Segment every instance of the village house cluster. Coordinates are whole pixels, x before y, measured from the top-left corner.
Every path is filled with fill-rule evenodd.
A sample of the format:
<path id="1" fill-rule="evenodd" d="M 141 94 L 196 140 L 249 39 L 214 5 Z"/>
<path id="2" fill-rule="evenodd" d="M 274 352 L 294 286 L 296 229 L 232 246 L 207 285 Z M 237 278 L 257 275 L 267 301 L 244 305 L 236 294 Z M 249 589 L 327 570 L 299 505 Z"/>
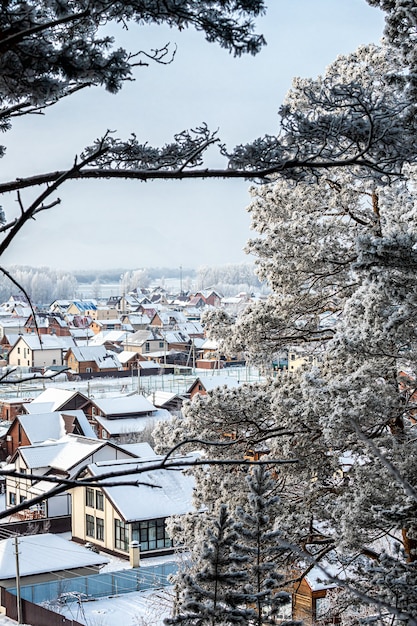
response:
<path id="1" fill-rule="evenodd" d="M 35 311 L 20 297 L 12 297 L 0 307 L 0 339 L 3 361 L 3 383 L 12 387 L 22 382 L 52 379 L 54 383 L 30 399 L 11 394 L 0 396 L 0 454 L 4 475 L 0 484 L 4 494 L 6 515 L 0 525 L 8 533 L 42 532 L 42 547 L 52 552 L 61 532 L 70 532 L 74 544 L 73 565 L 63 568 L 59 558 L 48 562 L 47 572 L 40 559 L 22 574 L 22 583 L 46 581 L 69 575 L 78 576 L 85 572 L 96 573 L 107 560 L 102 555 L 108 553 L 124 558 L 135 566 L 139 557 L 171 554 L 175 548 L 165 526 L 167 518 L 192 512 L 193 479 L 180 467 L 174 470 L 159 467 L 161 459 L 146 440 L 157 422 L 170 420 L 181 409 L 183 402 L 218 386 L 235 386 L 239 384 L 235 378 L 225 375 L 228 367 L 244 364 L 243 355 L 223 355 L 215 343 L 205 337 L 200 314 L 209 307 L 222 307 L 234 313 L 246 306 L 251 299 L 246 293 L 226 300 L 215 291 L 169 297 L 162 289 L 152 293 L 134 293 L 100 302 L 93 300 L 56 301 L 45 311 Z M 134 393 L 124 391 L 123 379 L 151 375 L 185 371 L 196 374 L 184 393 L 158 391 L 145 397 L 138 386 Z M 119 392 L 102 398 L 93 397 L 76 389 L 71 382 L 102 377 L 121 378 Z M 291 371 L 318 357 L 290 348 L 271 363 L 271 369 Z M 73 486 L 53 492 L 59 483 L 80 479 L 91 480 L 92 486 Z M 306 590 L 298 589 L 298 597 L 312 604 L 315 591 L 306 578 Z M 6 589 L 14 586 L 14 576 L 0 568 L 0 587 Z M 0 552 L 12 550 L 11 537 L 0 540 Z M 84 545 L 94 547 L 96 557 L 79 549 Z M 25 541 L 21 548 L 30 554 L 30 541 Z M 112 485 L 108 475 L 117 476 L 118 486 Z M 319 599 L 326 594 L 320 587 Z"/>

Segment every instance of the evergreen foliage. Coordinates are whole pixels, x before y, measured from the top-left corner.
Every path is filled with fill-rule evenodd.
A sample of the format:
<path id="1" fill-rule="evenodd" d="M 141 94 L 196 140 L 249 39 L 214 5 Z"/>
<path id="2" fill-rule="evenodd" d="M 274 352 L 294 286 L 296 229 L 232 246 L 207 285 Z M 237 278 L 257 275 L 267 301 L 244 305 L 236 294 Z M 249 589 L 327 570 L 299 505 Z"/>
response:
<path id="1" fill-rule="evenodd" d="M 275 511 L 279 501 L 279 497 L 273 493 L 277 491 L 277 480 L 273 479 L 265 466 L 258 466 L 247 476 L 248 490 L 248 507 L 239 506 L 236 511 L 238 539 L 235 549 L 238 554 L 247 557 L 248 582 L 245 586 L 246 603 L 255 607 L 255 618 L 250 621 L 255 626 L 261 626 L 271 624 L 275 624 L 277 619 L 282 616 L 281 609 L 291 602 L 291 595 L 280 588 L 285 577 L 279 570 L 283 568 L 285 550 L 281 544 L 279 530 L 275 529 Z"/>
<path id="2" fill-rule="evenodd" d="M 247 558 L 234 554 L 233 549 L 237 536 L 233 519 L 229 516 L 226 505 L 221 505 L 217 518 L 210 517 L 206 528 L 205 537 L 198 547 L 201 550 L 198 561 L 190 571 L 189 567 L 179 575 L 178 585 L 180 589 L 179 610 L 176 616 L 165 620 L 165 624 L 174 626 L 180 624 L 187 626 L 212 626 L 216 625 L 231 626 L 235 624 L 248 624 L 248 617 L 254 614 L 252 610 L 245 607 L 243 603 L 245 596 L 242 592 L 242 586 L 246 580 L 245 562 Z"/>

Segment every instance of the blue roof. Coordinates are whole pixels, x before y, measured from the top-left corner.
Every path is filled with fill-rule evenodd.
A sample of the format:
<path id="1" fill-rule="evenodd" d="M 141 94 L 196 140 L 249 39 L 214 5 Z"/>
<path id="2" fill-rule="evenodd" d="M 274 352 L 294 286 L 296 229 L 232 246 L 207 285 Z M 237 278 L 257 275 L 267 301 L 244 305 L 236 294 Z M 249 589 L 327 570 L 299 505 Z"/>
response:
<path id="1" fill-rule="evenodd" d="M 73 304 L 81 311 L 94 310 L 98 309 L 95 303 L 91 301 L 73 301 Z"/>

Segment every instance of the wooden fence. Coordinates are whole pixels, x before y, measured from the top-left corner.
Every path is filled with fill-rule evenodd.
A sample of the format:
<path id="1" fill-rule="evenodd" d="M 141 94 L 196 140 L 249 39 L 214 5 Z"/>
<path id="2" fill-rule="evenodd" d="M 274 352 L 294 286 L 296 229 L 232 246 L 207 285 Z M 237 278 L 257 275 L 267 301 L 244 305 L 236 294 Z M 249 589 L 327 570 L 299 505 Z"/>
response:
<path id="1" fill-rule="evenodd" d="M 49 610 L 41 606 L 34 604 L 27 600 L 22 600 L 22 623 L 29 624 L 32 626 L 85 626 L 74 620 L 69 619 L 64 616 Z M 5 610 L 6 616 L 16 621 L 18 620 L 17 609 L 17 597 L 3 588 L 1 588 L 1 603 Z"/>

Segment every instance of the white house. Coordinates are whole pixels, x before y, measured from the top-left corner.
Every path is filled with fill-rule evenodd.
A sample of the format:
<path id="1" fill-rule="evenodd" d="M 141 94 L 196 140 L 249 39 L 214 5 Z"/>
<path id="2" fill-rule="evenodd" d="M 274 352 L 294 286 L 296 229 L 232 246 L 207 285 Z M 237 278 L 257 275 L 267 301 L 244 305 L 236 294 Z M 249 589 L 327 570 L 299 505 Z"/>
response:
<path id="1" fill-rule="evenodd" d="M 129 553 L 129 545 L 131 541 L 139 541 L 141 555 L 153 556 L 157 554 L 173 552 L 173 545 L 165 526 L 166 519 L 173 515 L 182 515 L 193 511 L 192 498 L 194 479 L 185 473 L 181 467 L 173 469 L 157 468 L 162 457 L 153 457 L 149 459 L 139 459 L 127 461 L 114 461 L 94 463 L 87 467 L 85 475 L 98 478 L 110 472 L 117 472 L 118 486 L 105 486 L 109 479 L 102 479 L 100 488 L 84 487 L 76 487 L 73 491 L 73 499 L 72 534 L 74 539 L 84 542 L 92 542 L 102 549 L 127 557 Z M 185 460 L 195 457 L 184 457 Z"/>
<path id="2" fill-rule="evenodd" d="M 68 349 L 75 346 L 74 338 L 67 336 L 60 337 L 53 335 L 43 335 L 39 336 L 33 333 L 29 333 L 19 337 L 17 341 L 11 349 L 9 353 L 9 365 L 17 367 L 42 368 L 48 367 L 54 365 L 64 366 L 64 356 Z"/>
<path id="3" fill-rule="evenodd" d="M 27 479 L 8 476 L 6 480 L 6 508 L 10 508 L 34 497 L 46 495 L 41 505 L 29 506 L 20 515 L 25 519 L 39 519 L 71 514 L 71 500 L 70 493 L 66 492 L 46 499 L 47 495 L 57 482 L 52 482 L 47 478 L 69 478 L 75 475 L 84 467 L 92 462 L 136 458 L 135 455 L 109 442 L 69 434 L 57 440 L 18 448 L 14 454 L 7 468 L 28 476 Z M 33 482 L 33 474 L 40 478 L 37 482 Z"/>

